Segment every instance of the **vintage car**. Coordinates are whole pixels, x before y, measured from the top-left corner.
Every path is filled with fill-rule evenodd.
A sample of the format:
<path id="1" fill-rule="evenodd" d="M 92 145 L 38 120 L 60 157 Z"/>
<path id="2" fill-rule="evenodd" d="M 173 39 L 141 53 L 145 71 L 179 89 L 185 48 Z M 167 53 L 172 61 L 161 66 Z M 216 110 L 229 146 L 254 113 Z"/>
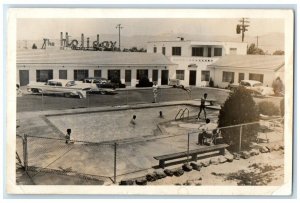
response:
<path id="1" fill-rule="evenodd" d="M 237 87 L 238 86 L 242 86 L 246 88 L 248 90 L 255 96 L 267 96 L 274 95 L 274 93 L 273 88 L 264 86 L 263 85 L 261 82 L 253 80 L 240 80 L 242 81 L 238 84 L 240 85 L 233 85 L 235 84 L 230 85 L 230 88 L 233 89 Z"/>
<path id="2" fill-rule="evenodd" d="M 88 92 L 94 93 L 107 94 L 111 94 L 115 93 L 115 88 L 116 88 L 115 84 L 111 83 L 108 79 L 104 78 L 100 78 L 94 77 L 96 78 L 85 78 L 83 81 L 84 84 L 93 84 L 93 88 Z"/>
<path id="3" fill-rule="evenodd" d="M 86 84 L 82 82 L 78 81 L 71 80 L 57 79 L 52 79 L 45 82 L 30 82 L 27 86 L 27 91 L 30 92 L 34 93 L 55 94 L 62 94 L 66 97 L 77 96 L 80 98 L 86 98 L 86 92 L 92 90 L 90 89 L 95 89 L 98 87 L 94 84 Z"/>

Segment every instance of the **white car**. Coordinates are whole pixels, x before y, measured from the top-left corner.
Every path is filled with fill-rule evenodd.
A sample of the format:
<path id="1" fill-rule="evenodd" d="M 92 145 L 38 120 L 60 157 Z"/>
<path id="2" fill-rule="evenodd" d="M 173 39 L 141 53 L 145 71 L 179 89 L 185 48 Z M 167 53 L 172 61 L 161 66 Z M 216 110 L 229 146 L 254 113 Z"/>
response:
<path id="1" fill-rule="evenodd" d="M 253 80 L 241 80 L 240 85 L 251 91 L 252 94 L 260 96 L 267 96 L 274 95 L 274 93 L 273 88 L 269 87 L 265 87 L 261 82 Z"/>
<path id="2" fill-rule="evenodd" d="M 96 87 L 96 85 L 94 84 L 83 83 L 83 82 L 71 80 L 56 79 L 52 79 L 45 82 L 47 83 L 41 82 L 32 82 L 27 85 L 27 91 L 30 92 L 35 93 L 56 94 L 62 94 L 66 97 L 77 96 L 79 96 L 79 98 L 86 98 L 86 91 L 90 91 L 91 89 Z"/>

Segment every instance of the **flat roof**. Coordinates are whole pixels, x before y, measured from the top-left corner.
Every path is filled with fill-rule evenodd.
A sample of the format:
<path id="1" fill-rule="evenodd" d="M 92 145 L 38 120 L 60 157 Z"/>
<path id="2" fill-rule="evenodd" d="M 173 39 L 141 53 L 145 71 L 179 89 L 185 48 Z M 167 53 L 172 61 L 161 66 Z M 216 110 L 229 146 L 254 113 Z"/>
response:
<path id="1" fill-rule="evenodd" d="M 208 67 L 219 68 L 225 67 L 236 68 L 243 68 L 260 69 L 264 69 L 276 71 L 283 67 L 285 63 L 284 55 L 228 55 L 222 57 L 214 63 L 209 65 L 208 66 Z"/>
<path id="2" fill-rule="evenodd" d="M 72 50 L 40 50 L 42 49 L 35 50 L 29 49 L 31 50 L 21 50 L 17 51 L 17 64 L 75 64 L 98 65 L 119 65 L 117 66 L 126 65 L 145 65 L 154 66 L 175 65 L 165 56 L 161 54 L 157 53 L 135 52 L 122 52 L 100 51 L 94 51 Z"/>

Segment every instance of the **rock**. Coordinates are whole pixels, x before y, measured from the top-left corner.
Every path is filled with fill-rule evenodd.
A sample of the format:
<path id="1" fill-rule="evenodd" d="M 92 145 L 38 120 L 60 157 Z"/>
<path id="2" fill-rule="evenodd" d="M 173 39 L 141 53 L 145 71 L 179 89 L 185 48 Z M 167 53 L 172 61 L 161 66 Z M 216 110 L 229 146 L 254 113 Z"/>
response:
<path id="1" fill-rule="evenodd" d="M 193 168 L 189 165 L 187 163 L 182 165 L 182 169 L 187 172 L 193 171 L 192 170 Z"/>
<path id="2" fill-rule="evenodd" d="M 269 148 L 268 148 L 265 146 L 262 147 L 258 150 L 262 153 L 266 153 L 269 152 Z"/>
<path id="3" fill-rule="evenodd" d="M 280 146 L 278 145 L 273 145 L 271 148 L 272 151 L 279 151 L 280 150 Z"/>
<path id="4" fill-rule="evenodd" d="M 185 173 L 184 172 L 182 169 L 178 168 L 179 169 L 174 169 L 173 174 L 177 177 L 181 176 Z"/>
<path id="5" fill-rule="evenodd" d="M 222 156 L 218 157 L 218 159 L 219 163 L 223 163 L 227 162 L 227 159 L 223 156 Z"/>
<path id="6" fill-rule="evenodd" d="M 161 179 L 166 177 L 167 176 L 162 169 L 158 169 L 160 170 L 155 170 L 154 173 L 158 179 Z"/>
<path id="7" fill-rule="evenodd" d="M 146 177 L 147 181 L 151 182 L 157 180 L 158 179 L 155 173 L 150 173 L 146 175 Z"/>
<path id="8" fill-rule="evenodd" d="M 259 155 L 260 153 L 258 149 L 251 149 L 250 151 L 250 155 L 253 156 Z"/>
<path id="9" fill-rule="evenodd" d="M 284 150 L 284 146 L 282 145 L 280 145 L 279 148 L 280 150 Z"/>
<path id="10" fill-rule="evenodd" d="M 120 185 L 133 185 L 134 184 L 133 180 L 121 180 L 119 184 Z"/>
<path id="11" fill-rule="evenodd" d="M 234 159 L 239 160 L 240 158 L 240 154 L 236 153 L 233 153 L 233 155 Z"/>
<path id="12" fill-rule="evenodd" d="M 226 158 L 228 162 L 232 162 L 234 158 L 235 157 L 231 154 L 225 154 L 225 158 Z"/>
<path id="13" fill-rule="evenodd" d="M 201 164 L 202 166 L 206 167 L 210 165 L 210 160 L 204 160 L 206 161 L 202 161 Z"/>
<path id="14" fill-rule="evenodd" d="M 214 157 L 210 159 L 210 164 L 217 165 L 219 164 L 219 160 L 218 157 Z"/>
<path id="15" fill-rule="evenodd" d="M 250 158 L 250 153 L 246 151 L 242 151 L 240 154 L 240 157 L 244 159 L 246 159 Z"/>
<path id="16" fill-rule="evenodd" d="M 200 171 L 201 170 L 201 166 L 195 162 L 191 162 L 190 165 L 194 170 Z"/>
<path id="17" fill-rule="evenodd" d="M 167 176 L 173 176 L 174 175 L 172 170 L 168 169 L 165 169 L 164 172 Z"/>
<path id="18" fill-rule="evenodd" d="M 135 180 L 136 184 L 139 185 L 147 185 L 147 181 L 146 177 L 141 177 L 143 178 L 139 178 Z"/>

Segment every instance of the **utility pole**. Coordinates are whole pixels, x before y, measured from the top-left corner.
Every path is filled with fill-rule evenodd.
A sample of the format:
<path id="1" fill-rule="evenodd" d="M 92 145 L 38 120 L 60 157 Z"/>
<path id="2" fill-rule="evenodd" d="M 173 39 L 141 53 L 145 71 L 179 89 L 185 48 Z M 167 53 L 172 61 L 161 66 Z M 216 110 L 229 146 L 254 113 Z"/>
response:
<path id="1" fill-rule="evenodd" d="M 237 34 L 240 34 L 242 31 L 242 42 L 244 42 L 245 31 L 249 31 L 247 29 L 245 29 L 251 25 L 249 25 L 245 23 L 250 23 L 250 21 L 246 20 L 249 18 L 243 18 L 238 21 L 242 23 L 240 24 L 238 24 L 236 30 Z"/>
<path id="2" fill-rule="evenodd" d="M 116 30 L 117 28 L 119 32 L 119 49 L 121 52 L 121 41 L 120 37 L 121 29 L 124 27 L 121 27 L 121 24 L 119 24 L 116 26 Z"/>
<path id="3" fill-rule="evenodd" d="M 256 46 L 258 49 L 258 36 L 256 37 L 257 39 Z"/>

